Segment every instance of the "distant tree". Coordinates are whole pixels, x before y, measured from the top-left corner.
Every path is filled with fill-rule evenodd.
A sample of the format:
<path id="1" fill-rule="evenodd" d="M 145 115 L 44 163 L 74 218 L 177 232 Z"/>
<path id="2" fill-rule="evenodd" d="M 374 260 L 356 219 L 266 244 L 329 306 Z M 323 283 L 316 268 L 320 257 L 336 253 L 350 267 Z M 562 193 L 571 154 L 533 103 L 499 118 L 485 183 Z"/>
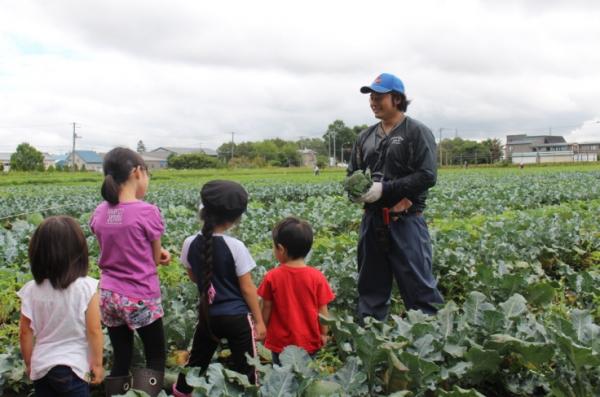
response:
<path id="1" fill-rule="evenodd" d="M 322 156 L 321 155 L 317 156 L 317 166 L 322 169 L 328 165 L 328 160 L 326 156 Z"/>
<path id="2" fill-rule="evenodd" d="M 329 125 L 326 132 L 323 136 L 324 144 L 329 151 L 330 145 L 335 154 L 336 159 L 340 157 L 340 149 L 344 146 L 344 158 L 348 159 L 352 147 L 358 135 L 363 129 L 369 127 L 365 125 L 356 126 L 351 128 L 345 125 L 343 121 L 338 119 Z"/>
<path id="3" fill-rule="evenodd" d="M 146 148 L 142 140 L 139 140 L 137 144 L 137 152 L 140 153 L 144 153 L 146 152 Z"/>
<path id="4" fill-rule="evenodd" d="M 297 141 L 298 149 L 307 149 L 315 151 L 318 155 L 327 156 L 328 147 L 326 141 L 321 138 L 305 138 Z"/>
<path id="5" fill-rule="evenodd" d="M 46 170 L 48 172 L 54 172 L 56 169 L 54 165 L 50 165 Z"/>
<path id="6" fill-rule="evenodd" d="M 248 157 L 256 158 L 259 158 L 266 163 L 268 163 L 278 158 L 278 155 L 285 143 L 274 141 L 276 140 L 263 140 L 265 141 L 256 142 L 252 144 L 252 149 L 247 152 Z"/>
<path id="7" fill-rule="evenodd" d="M 79 171 L 83 172 L 87 171 L 86 165 L 84 164 L 82 164 L 82 165 L 79 170 Z"/>
<path id="8" fill-rule="evenodd" d="M 470 164 L 494 163 L 500 160 L 502 151 L 502 145 L 500 139 L 490 139 L 480 142 L 469 140 L 465 140 L 457 137 L 452 139 L 446 139 L 442 140 L 441 147 L 437 149 L 441 152 L 441 159 L 445 165 L 462 165 L 466 162 Z"/>
<path id="9" fill-rule="evenodd" d="M 23 143 L 17 146 L 16 152 L 11 155 L 10 162 L 11 170 L 20 171 L 26 171 L 43 170 L 44 168 L 43 161 L 44 157 L 42 153 L 27 143 Z"/>
<path id="10" fill-rule="evenodd" d="M 174 155 L 169 156 L 167 160 L 167 164 L 169 168 L 182 169 L 191 169 L 212 168 L 216 168 L 220 165 L 219 160 L 201 153 L 188 153 L 190 154 Z"/>
<path id="11" fill-rule="evenodd" d="M 481 143 L 485 151 L 489 152 L 490 158 L 490 162 L 493 163 L 499 161 L 501 157 L 502 153 L 502 142 L 496 138 L 486 139 Z"/>
<path id="12" fill-rule="evenodd" d="M 279 157 L 281 166 L 289 167 L 294 166 L 300 166 L 302 162 L 300 153 L 298 152 L 298 148 L 296 144 L 291 142 L 288 142 L 282 146 L 278 156 Z"/>
<path id="13" fill-rule="evenodd" d="M 357 136 L 364 130 L 368 128 L 369 126 L 365 124 L 361 125 L 357 125 L 353 127 L 352 126 L 353 133 Z"/>
<path id="14" fill-rule="evenodd" d="M 223 144 L 217 149 L 218 158 L 225 162 L 231 159 L 232 150 L 231 149 L 233 144 L 234 154 L 237 155 L 236 145 L 231 143 L 232 142 L 227 142 Z"/>

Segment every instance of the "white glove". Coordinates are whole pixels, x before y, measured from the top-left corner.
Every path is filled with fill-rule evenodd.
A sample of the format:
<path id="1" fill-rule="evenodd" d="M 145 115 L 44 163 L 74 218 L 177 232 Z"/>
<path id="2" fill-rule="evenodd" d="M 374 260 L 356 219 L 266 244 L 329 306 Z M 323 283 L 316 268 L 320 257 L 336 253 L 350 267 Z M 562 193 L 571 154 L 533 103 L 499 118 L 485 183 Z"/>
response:
<path id="1" fill-rule="evenodd" d="M 382 189 L 383 187 L 381 182 L 374 182 L 369 190 L 365 193 L 359 198 L 359 201 L 367 203 L 372 203 L 380 199 L 382 195 Z"/>

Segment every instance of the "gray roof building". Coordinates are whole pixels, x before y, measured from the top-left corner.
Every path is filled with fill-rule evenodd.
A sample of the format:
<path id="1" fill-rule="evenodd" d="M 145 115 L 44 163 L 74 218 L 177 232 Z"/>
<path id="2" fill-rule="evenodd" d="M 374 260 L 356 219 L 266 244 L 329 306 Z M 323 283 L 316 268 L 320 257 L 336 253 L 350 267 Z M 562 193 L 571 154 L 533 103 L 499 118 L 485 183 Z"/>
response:
<path id="1" fill-rule="evenodd" d="M 187 154 L 194 153 L 202 153 L 211 156 L 215 157 L 218 155 L 217 151 L 212 149 L 206 148 L 200 148 L 178 147 L 159 147 L 145 153 L 153 157 L 165 159 L 172 154 L 177 155 Z"/>

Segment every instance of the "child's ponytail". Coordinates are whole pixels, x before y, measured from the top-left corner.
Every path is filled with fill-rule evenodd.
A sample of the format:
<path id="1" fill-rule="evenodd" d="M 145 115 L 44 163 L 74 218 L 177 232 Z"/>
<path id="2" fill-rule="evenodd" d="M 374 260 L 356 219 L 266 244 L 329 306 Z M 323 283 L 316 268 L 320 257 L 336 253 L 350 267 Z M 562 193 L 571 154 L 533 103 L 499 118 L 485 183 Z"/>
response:
<path id="1" fill-rule="evenodd" d="M 137 167 L 141 167 L 147 169 L 145 162 L 139 154 L 127 148 L 117 147 L 108 152 L 104 157 L 103 166 L 103 170 L 105 178 L 101 188 L 101 195 L 110 204 L 115 205 L 119 203 L 119 195 L 120 185 L 127 181 L 132 171 Z"/>
<path id="2" fill-rule="evenodd" d="M 102 197 L 109 203 L 115 205 L 119 203 L 119 184 L 115 180 L 111 174 L 107 174 L 105 177 L 103 184 L 102 182 L 101 193 Z"/>
<path id="3" fill-rule="evenodd" d="M 202 268 L 203 272 L 199 279 L 201 283 L 199 290 L 200 294 L 199 305 L 199 312 L 200 324 L 205 327 L 205 332 L 213 339 L 217 341 L 218 340 L 211 331 L 208 311 L 208 307 L 210 303 L 210 296 L 209 291 L 211 287 L 211 282 L 213 274 L 213 236 L 214 228 L 216 225 L 215 219 L 204 208 L 201 212 L 201 217 L 204 221 L 202 229 L 202 235 L 204 239 L 204 243 L 200 256 L 204 265 Z"/>

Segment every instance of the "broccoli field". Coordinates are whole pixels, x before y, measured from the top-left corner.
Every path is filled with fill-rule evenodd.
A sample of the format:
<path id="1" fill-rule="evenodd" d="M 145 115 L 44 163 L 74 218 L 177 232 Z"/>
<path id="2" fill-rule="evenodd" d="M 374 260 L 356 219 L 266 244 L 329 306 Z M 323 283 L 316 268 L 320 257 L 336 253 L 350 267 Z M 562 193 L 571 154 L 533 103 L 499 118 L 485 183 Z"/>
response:
<path id="1" fill-rule="evenodd" d="M 435 317 L 406 311 L 396 290 L 393 295 L 391 316 L 386 323 L 371 321 L 361 328 L 355 320 L 356 282 L 356 246 L 362 208 L 349 200 L 343 188 L 344 172 L 326 170 L 314 177 L 311 171 L 257 170 L 238 174 L 225 171 L 182 172 L 162 171 L 152 180 L 146 200 L 160 206 L 167 228 L 162 244 L 174 255 L 171 265 L 160 268 L 168 349 L 167 382 L 171 382 L 185 359 L 185 351 L 191 343 L 196 321 L 196 290 L 177 259 L 184 239 L 200 229 L 196 211 L 201 183 L 214 178 L 238 179 L 250 193 L 250 205 L 240 224 L 230 232 L 246 243 L 259 266 L 252 273 L 257 285 L 266 271 L 276 265 L 272 256 L 271 229 L 280 218 L 294 214 L 312 223 L 316 239 L 307 262 L 323 271 L 336 295 L 329 320 L 332 339 L 313 359 L 300 349 L 289 348 L 281 357 L 283 366 L 274 368 L 264 347 L 255 363 L 261 375 L 260 386 L 251 385 L 239 375 L 227 369 L 228 349 L 219 350 L 205 377 L 192 370 L 187 375 L 198 395 L 257 396 L 600 396 L 600 165 L 578 167 L 482 168 L 440 171 L 437 184 L 430 192 L 425 214 L 433 241 L 434 272 L 446 302 Z M 19 302 L 15 292 L 31 278 L 27 256 L 27 241 L 44 216 L 67 213 L 80 221 L 90 246 L 91 276 L 98 277 L 98 247 L 87 225 L 92 210 L 100 201 L 100 177 L 92 175 L 83 180 L 58 177 L 53 182 L 25 175 L 0 177 L 0 395 L 26 396 L 31 390 L 20 355 L 18 337 Z M 105 337 L 105 368 L 110 369 L 111 346 Z M 100 386 L 92 391 L 103 396 Z"/>

